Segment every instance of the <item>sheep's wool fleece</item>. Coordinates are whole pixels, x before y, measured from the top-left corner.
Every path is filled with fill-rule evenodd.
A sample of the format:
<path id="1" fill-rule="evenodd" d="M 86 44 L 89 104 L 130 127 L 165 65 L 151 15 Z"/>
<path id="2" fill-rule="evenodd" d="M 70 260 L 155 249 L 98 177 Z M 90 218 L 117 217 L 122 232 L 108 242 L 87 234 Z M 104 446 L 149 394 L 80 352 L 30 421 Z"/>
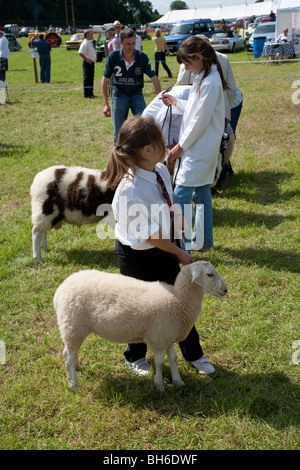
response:
<path id="1" fill-rule="evenodd" d="M 190 327 L 190 318 L 185 329 L 185 314 L 187 299 L 182 302 L 174 295 L 174 287 L 160 282 L 146 282 L 118 274 L 113 274 L 92 270 L 85 270 L 74 274 L 67 278 L 57 290 L 54 299 L 54 305 L 57 315 L 59 327 L 64 336 L 73 333 L 70 331 L 80 330 L 85 335 L 93 331 L 106 339 L 115 342 L 146 342 L 152 350 L 164 349 L 169 337 L 169 343 L 183 340 L 188 334 Z M 195 315 L 195 320 L 201 308 L 201 301 L 198 311 Z"/>

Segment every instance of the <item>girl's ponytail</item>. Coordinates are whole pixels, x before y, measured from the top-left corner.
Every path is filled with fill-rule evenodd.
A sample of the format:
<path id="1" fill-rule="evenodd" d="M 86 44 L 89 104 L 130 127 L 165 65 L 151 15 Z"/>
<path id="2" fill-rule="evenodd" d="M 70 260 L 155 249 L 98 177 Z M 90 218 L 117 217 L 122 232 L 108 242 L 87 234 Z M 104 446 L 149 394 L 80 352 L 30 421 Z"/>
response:
<path id="1" fill-rule="evenodd" d="M 133 178 L 135 174 L 135 169 L 141 162 L 143 158 L 142 153 L 142 149 L 147 145 L 154 145 L 163 158 L 165 151 L 165 142 L 160 127 L 152 117 L 148 117 L 134 116 L 124 122 L 120 130 L 118 138 L 118 144 L 111 152 L 105 172 L 102 178 L 106 179 L 108 187 L 113 189 L 117 187 L 121 180 L 125 177 Z"/>

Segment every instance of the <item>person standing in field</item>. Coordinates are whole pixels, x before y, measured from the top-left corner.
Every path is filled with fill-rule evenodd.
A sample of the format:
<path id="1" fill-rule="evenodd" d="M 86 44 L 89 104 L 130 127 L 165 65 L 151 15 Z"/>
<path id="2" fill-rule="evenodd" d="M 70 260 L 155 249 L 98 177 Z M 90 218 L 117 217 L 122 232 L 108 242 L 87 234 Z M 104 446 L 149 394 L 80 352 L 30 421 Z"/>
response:
<path id="1" fill-rule="evenodd" d="M 154 41 L 155 45 L 155 72 L 158 77 L 159 67 L 159 62 L 161 62 L 168 75 L 169 78 L 172 78 L 172 74 L 169 68 L 166 63 L 166 58 L 165 60 L 166 53 L 169 54 L 169 51 L 167 43 L 164 37 L 161 36 L 161 31 L 159 28 L 155 30 L 154 35 L 152 39 Z"/>
<path id="2" fill-rule="evenodd" d="M 104 103 L 103 112 L 105 117 L 113 117 L 114 137 L 114 142 L 117 146 L 118 133 L 123 123 L 128 117 L 129 110 L 131 110 L 133 115 L 140 115 L 146 107 L 146 105 L 142 90 L 144 86 L 144 74 L 148 75 L 153 84 L 156 94 L 160 93 L 161 90 L 160 83 L 150 63 L 148 56 L 144 52 L 135 50 L 136 40 L 134 31 L 128 28 L 124 28 L 120 33 L 121 49 L 111 52 L 107 59 L 103 77 L 101 83 L 102 98 Z M 112 114 L 108 99 L 108 86 L 110 83 L 110 78 L 113 91 L 112 96 Z"/>
<path id="3" fill-rule="evenodd" d="M 31 40 L 31 44 L 36 48 L 39 55 L 40 73 L 40 79 L 41 83 L 50 83 L 51 67 L 51 58 L 50 54 L 51 50 L 51 47 L 48 41 L 44 39 L 43 33 L 39 33 L 39 40 Z"/>
<path id="4" fill-rule="evenodd" d="M 94 80 L 94 70 L 95 64 L 97 57 L 93 42 L 93 31 L 89 29 L 84 31 L 84 40 L 80 46 L 78 53 L 83 60 L 82 64 L 83 74 L 83 80 L 84 98 L 88 98 L 93 99 L 97 97 L 93 94 Z"/>

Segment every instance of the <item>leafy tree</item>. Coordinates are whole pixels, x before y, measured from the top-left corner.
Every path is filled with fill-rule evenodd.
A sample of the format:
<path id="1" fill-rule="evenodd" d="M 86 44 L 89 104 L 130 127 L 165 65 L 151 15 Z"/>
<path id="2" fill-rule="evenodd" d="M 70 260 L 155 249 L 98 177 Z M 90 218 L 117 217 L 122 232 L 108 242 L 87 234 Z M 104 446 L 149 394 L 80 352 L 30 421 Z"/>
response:
<path id="1" fill-rule="evenodd" d="M 84 28 L 91 24 L 101 24 L 111 22 L 118 20 L 123 24 L 140 22 L 141 23 L 149 22 L 155 18 L 152 8 L 151 1 L 135 0 L 73 0 L 75 23 L 76 27 Z M 38 25 L 41 31 L 50 25 L 63 27 L 67 26 L 66 19 L 65 4 L 67 4 L 68 10 L 68 23 L 72 25 L 72 19 L 71 0 L 0 0 L 0 26 L 9 23 L 16 23 L 20 26 L 28 25 L 33 26 Z"/>
<path id="2" fill-rule="evenodd" d="M 182 10 L 187 9 L 189 8 L 187 4 L 184 1 L 176 0 L 170 4 L 170 10 Z"/>

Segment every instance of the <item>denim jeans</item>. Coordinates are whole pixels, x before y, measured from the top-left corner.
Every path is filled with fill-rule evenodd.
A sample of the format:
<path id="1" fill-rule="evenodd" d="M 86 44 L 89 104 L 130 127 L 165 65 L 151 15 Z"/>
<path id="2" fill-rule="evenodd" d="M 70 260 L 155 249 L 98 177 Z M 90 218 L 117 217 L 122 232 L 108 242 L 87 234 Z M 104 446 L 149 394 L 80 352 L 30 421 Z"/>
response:
<path id="1" fill-rule="evenodd" d="M 47 82 L 45 83 L 50 83 L 50 81 L 51 59 L 50 54 L 39 54 L 40 72 L 40 79 L 41 83 Z"/>
<path id="2" fill-rule="evenodd" d="M 135 94 L 131 96 L 127 95 L 127 94 L 113 91 L 112 100 L 113 119 L 114 135 L 114 144 L 117 145 L 118 141 L 118 134 L 121 127 L 123 123 L 128 117 L 129 110 L 131 110 L 133 115 L 141 115 L 146 107 L 146 104 L 142 92 Z"/>
<path id="3" fill-rule="evenodd" d="M 236 134 L 236 129 L 237 125 L 241 112 L 243 104 L 243 100 L 239 105 L 234 108 L 231 109 L 231 117 L 230 124 L 233 130 L 235 136 Z"/>
<path id="4" fill-rule="evenodd" d="M 185 239 L 186 247 L 189 252 L 195 245 L 197 250 L 202 251 L 208 251 L 213 245 L 213 225 L 212 208 L 211 187 L 210 184 L 197 187 L 190 187 L 179 185 L 176 186 L 174 192 L 174 203 L 179 205 L 188 223 L 191 218 L 188 212 L 192 201 L 194 204 L 194 231 L 196 239 L 191 235 Z M 197 218 L 201 212 L 196 210 L 196 205 L 203 205 L 204 211 L 204 215 L 203 226 L 201 223 Z M 203 234 L 199 233 L 199 227 L 203 227 Z M 199 240 L 203 239 L 203 243 L 199 244 Z"/>

